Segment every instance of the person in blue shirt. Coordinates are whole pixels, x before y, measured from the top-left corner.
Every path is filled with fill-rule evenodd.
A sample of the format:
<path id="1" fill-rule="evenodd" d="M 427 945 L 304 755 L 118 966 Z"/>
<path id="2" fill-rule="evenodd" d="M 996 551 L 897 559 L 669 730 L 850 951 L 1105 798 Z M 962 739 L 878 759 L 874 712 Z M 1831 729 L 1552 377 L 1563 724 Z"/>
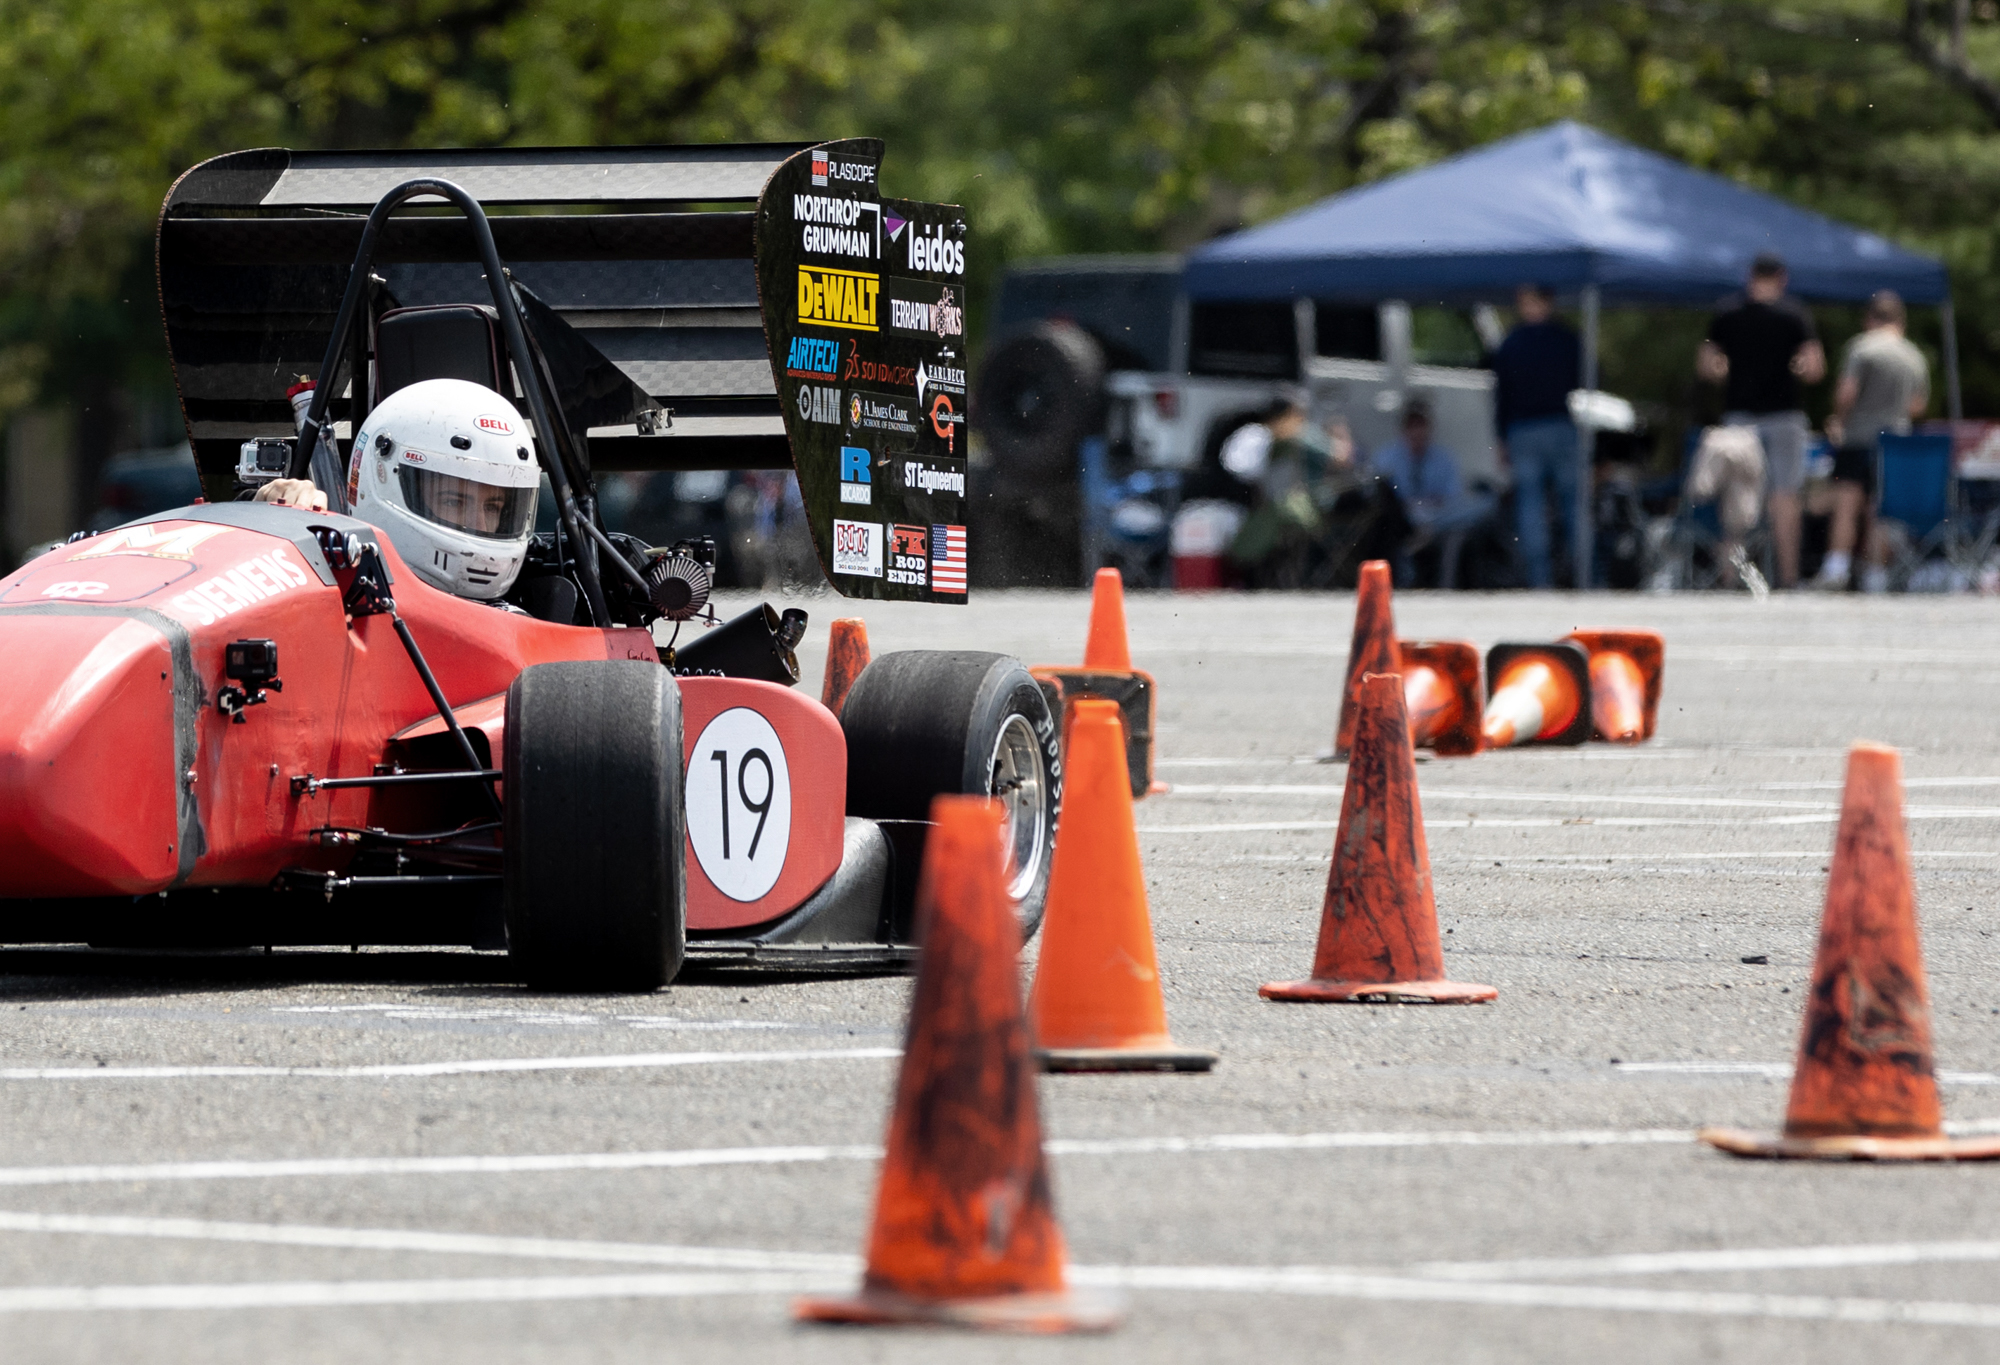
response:
<path id="1" fill-rule="evenodd" d="M 1568 394 L 1579 385 L 1581 350 L 1577 334 L 1553 316 L 1553 292 L 1541 285 L 1522 285 L 1515 296 L 1518 322 L 1493 354 L 1490 363 L 1496 377 L 1495 417 L 1501 457 L 1513 476 L 1517 548 L 1529 587 L 1546 589 L 1552 582 L 1548 503 L 1555 503 L 1572 550 L 1580 543 L 1577 522 L 1578 433 L 1569 413 Z"/>
<path id="2" fill-rule="evenodd" d="M 1374 473 L 1390 485 L 1415 532 L 1397 556 L 1396 579 L 1405 584 L 1414 580 L 1413 553 L 1435 543 L 1440 551 L 1437 587 L 1456 587 L 1458 559 L 1467 534 L 1491 514 L 1495 501 L 1488 495 L 1465 490 L 1455 456 L 1433 442 L 1430 407 L 1422 399 L 1413 399 L 1404 407 L 1400 439 L 1376 450 L 1369 461 Z"/>

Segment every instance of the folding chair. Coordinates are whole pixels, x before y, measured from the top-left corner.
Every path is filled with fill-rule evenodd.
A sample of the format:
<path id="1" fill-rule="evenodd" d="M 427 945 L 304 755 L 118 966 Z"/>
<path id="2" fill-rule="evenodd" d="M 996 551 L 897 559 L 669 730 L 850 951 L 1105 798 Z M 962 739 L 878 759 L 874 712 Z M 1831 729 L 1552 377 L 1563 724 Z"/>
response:
<path id="1" fill-rule="evenodd" d="M 1891 578 L 1900 589 L 1906 589 L 1913 573 L 1935 550 L 1943 549 L 1949 559 L 1954 545 L 1954 484 L 1950 435 L 1884 435 L 1879 439 L 1877 520 L 1899 523 L 1905 531 L 1902 539 L 1891 537 L 1894 559 Z"/>

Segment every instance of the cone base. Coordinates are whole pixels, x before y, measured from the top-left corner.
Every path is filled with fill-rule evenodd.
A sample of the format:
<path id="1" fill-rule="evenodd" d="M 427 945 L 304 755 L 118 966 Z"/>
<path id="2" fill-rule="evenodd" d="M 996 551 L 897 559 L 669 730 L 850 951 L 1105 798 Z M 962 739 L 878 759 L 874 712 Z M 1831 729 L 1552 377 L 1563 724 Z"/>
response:
<path id="1" fill-rule="evenodd" d="M 1301 981 L 1268 983 L 1260 988 L 1259 995 L 1268 1000 L 1309 1003 L 1469 1004 L 1490 1002 L 1497 998 L 1497 989 L 1491 986 L 1438 980 L 1385 983 L 1310 979 Z"/>
<path id="2" fill-rule="evenodd" d="M 1697 1138 L 1735 1156 L 1761 1158 L 1869 1161 L 1951 1161 L 2000 1159 L 2000 1136 L 1957 1138 L 1946 1136 L 1904 1138 L 1849 1135 L 1803 1138 L 1722 1128 L 1701 1128 Z"/>
<path id="3" fill-rule="evenodd" d="M 865 1287 L 849 1299 L 802 1298 L 793 1303 L 793 1317 L 800 1322 L 863 1326 L 937 1326 L 1031 1334 L 1107 1332 L 1122 1324 L 1125 1306 L 1117 1297 L 1101 1293 L 1070 1290 L 1058 1293 L 995 1295 L 955 1299 L 926 1299 Z"/>
<path id="4" fill-rule="evenodd" d="M 1145 1046 L 1122 1048 L 1059 1048 L 1037 1049 L 1035 1053 L 1042 1071 L 1054 1073 L 1118 1072 L 1141 1071 L 1194 1073 L 1211 1071 L 1220 1056 L 1213 1052 L 1169 1046 Z"/>

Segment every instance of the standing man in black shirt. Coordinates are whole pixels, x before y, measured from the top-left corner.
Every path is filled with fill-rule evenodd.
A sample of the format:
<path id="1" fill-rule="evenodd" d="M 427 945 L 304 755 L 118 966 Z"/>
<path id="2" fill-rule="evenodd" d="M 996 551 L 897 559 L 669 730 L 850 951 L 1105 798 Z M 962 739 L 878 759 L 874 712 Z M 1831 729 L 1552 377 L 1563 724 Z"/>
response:
<path id="1" fill-rule="evenodd" d="M 1785 294 L 1789 276 L 1781 258 L 1764 252 L 1753 261 L 1745 294 L 1731 298 L 1714 317 L 1697 356 L 1697 373 L 1706 380 L 1725 385 L 1725 425 L 1755 427 L 1765 455 L 1768 510 L 1776 552 L 1778 585 L 1788 589 L 1797 586 L 1801 511 L 1800 497 L 1809 431 L 1801 400 L 1801 384 L 1818 384 L 1825 375 L 1825 355 L 1809 312 Z"/>
<path id="2" fill-rule="evenodd" d="M 1578 433 L 1568 408 L 1568 394 L 1580 384 L 1581 348 L 1577 334 L 1552 315 L 1553 292 L 1545 286 L 1530 283 L 1517 289 L 1516 310 L 1519 321 L 1492 355 L 1490 365 L 1496 376 L 1495 416 L 1501 456 L 1513 475 L 1517 550 L 1530 588 L 1549 588 L 1551 581 L 1548 501 L 1553 501 L 1567 532 L 1567 544 L 1573 556 L 1579 545 L 1577 491 L 1580 451 Z"/>

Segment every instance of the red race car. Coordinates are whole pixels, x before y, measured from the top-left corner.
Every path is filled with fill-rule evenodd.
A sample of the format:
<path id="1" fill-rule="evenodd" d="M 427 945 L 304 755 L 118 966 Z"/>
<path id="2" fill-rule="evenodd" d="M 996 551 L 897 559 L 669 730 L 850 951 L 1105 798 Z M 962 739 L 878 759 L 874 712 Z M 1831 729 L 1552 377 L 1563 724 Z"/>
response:
<path id="1" fill-rule="evenodd" d="M 915 953 L 911 909 L 930 802 L 940 792 L 990 793 L 1004 802 L 1009 885 L 1028 933 L 1039 923 L 1061 784 L 1058 738 L 1045 691 L 1016 659 L 991 653 L 912 651 L 875 658 L 835 712 L 793 690 L 805 614 L 762 606 L 721 625 L 705 610 L 715 549 L 696 539 L 660 549 L 605 531 L 593 493 L 599 471 L 795 468 L 821 568 L 844 595 L 963 604 L 966 594 L 962 214 L 879 195 L 880 142 L 411 153 L 236 152 L 187 171 L 164 204 L 157 250 L 164 325 L 207 501 L 69 542 L 0 581 L 0 941 L 121 945 L 458 944 L 507 949 L 531 984 L 647 990 L 673 979 L 686 957 L 840 964 L 897 961 Z M 444 199 L 457 213 L 393 213 L 418 198 Z"/>

